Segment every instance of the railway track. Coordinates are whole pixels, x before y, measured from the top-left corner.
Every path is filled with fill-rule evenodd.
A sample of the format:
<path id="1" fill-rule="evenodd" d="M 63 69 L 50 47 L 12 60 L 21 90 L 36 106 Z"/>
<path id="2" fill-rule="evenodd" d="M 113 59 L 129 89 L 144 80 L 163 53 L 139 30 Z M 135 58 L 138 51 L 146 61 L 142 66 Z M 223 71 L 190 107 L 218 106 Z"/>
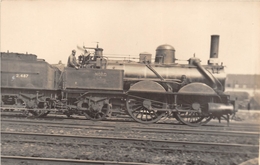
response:
<path id="1" fill-rule="evenodd" d="M 225 153 L 229 153 L 231 148 L 233 153 L 244 154 L 243 150 L 248 150 L 252 149 L 252 153 L 248 152 L 248 154 L 254 154 L 258 149 L 258 145 L 227 143 L 202 142 L 181 141 L 169 140 L 159 140 L 142 138 L 133 138 L 111 137 L 107 136 L 105 137 L 95 136 L 91 136 L 83 135 L 85 136 L 74 135 L 52 134 L 35 133 L 19 132 L 1 132 L 2 139 L 0 140 L 3 142 L 10 142 L 29 143 L 63 145 L 91 146 L 95 145 L 104 147 L 104 141 L 107 146 L 107 142 L 111 143 L 113 141 L 116 146 L 125 147 L 129 147 L 129 146 L 137 148 L 163 150 L 174 150 L 191 151 L 202 152 Z M 75 139 L 79 140 L 81 142 L 75 142 Z M 43 139 L 41 140 L 33 140 L 35 139 Z M 93 141 L 98 141 L 94 144 Z M 68 142 L 67 140 L 73 140 Z"/>
<path id="2" fill-rule="evenodd" d="M 13 164 L 17 164 L 24 163 L 25 161 L 30 164 L 35 164 L 39 165 L 44 164 L 60 165 L 60 164 L 69 165 L 73 164 L 74 165 L 115 165 L 160 165 L 158 164 L 145 163 L 131 162 L 127 162 L 109 161 L 104 161 L 90 160 L 86 160 L 68 159 L 51 158 L 39 157 L 33 157 L 15 156 L 1 155 L 1 162 L 8 165 L 8 163 Z"/>
<path id="3" fill-rule="evenodd" d="M 193 128 L 181 125 L 158 124 L 143 125 L 135 122 L 107 121 L 94 122 L 89 120 L 75 120 L 71 119 L 61 120 L 35 119 L 18 119 L 2 118 L 2 127 L 13 126 L 10 128 L 18 128 L 13 132 L 2 131 L 1 134 L 2 155 L 11 157 L 2 160 L 6 161 L 6 165 L 17 164 L 20 162 L 34 163 L 41 165 L 40 163 L 51 164 L 107 164 L 119 163 L 140 164 L 168 164 L 162 160 L 175 162 L 173 156 L 177 155 L 177 160 L 182 159 L 182 153 L 191 157 L 196 156 L 192 160 L 197 159 L 198 156 L 202 157 L 219 157 L 217 161 L 221 161 L 223 155 L 230 155 L 226 157 L 243 157 L 243 160 L 247 160 L 248 157 L 253 158 L 258 156 L 259 148 L 257 143 L 247 143 L 248 141 L 236 143 L 231 140 L 228 142 L 209 142 L 203 141 L 219 135 L 223 139 L 227 139 L 228 136 L 233 136 L 244 139 L 258 139 L 259 132 L 232 131 L 228 130 L 231 127 L 217 127 L 205 126 L 197 128 Z M 183 141 L 172 138 L 164 139 L 161 137 L 167 137 L 171 134 L 177 134 L 181 135 L 172 137 L 182 137 L 187 133 L 189 138 Z M 47 131 L 48 129 L 55 130 L 63 130 L 63 133 L 59 134 L 54 131 L 54 133 Z M 206 138 L 197 143 L 192 137 L 200 138 L 200 136 Z M 44 133 L 30 133 L 34 130 L 34 126 Z M 59 161 L 44 160 L 29 160 L 35 158 L 42 159 L 57 159 Z M 77 134 L 77 131 L 73 132 L 69 132 L 68 136 L 66 131 L 75 130 L 82 133 L 82 135 Z M 95 130 L 100 133 L 90 136 L 92 132 L 91 130 Z M 17 159 L 12 159 L 13 155 L 15 157 L 22 157 L 21 160 Z M 218 129 L 226 129 L 224 130 L 207 130 L 211 128 Z M 130 137 L 136 133 L 140 137 Z M 118 155 L 115 153 L 120 153 L 120 159 L 117 159 Z M 82 162 L 72 162 L 75 160 L 82 160 Z M 58 154 L 68 151 L 70 151 L 62 155 Z M 90 151 L 92 152 L 88 154 L 83 153 Z M 26 132 L 17 132 L 22 130 Z M 125 157 L 130 154 L 129 158 Z M 159 155 L 160 159 L 156 159 Z M 199 159 L 197 164 L 200 164 Z M 113 155 L 111 157 L 106 155 Z"/>
<path id="4" fill-rule="evenodd" d="M 259 132 L 240 131 L 222 130 L 209 130 L 201 129 L 179 128 L 160 128 L 151 126 L 147 127 L 134 126 L 125 124 L 120 126 L 116 125 L 116 122 L 113 126 L 112 124 L 108 125 L 99 125 L 101 124 L 95 122 L 85 123 L 68 123 L 53 121 L 47 121 L 17 120 L 3 119 L 1 120 L 2 124 L 16 124 L 20 125 L 39 126 L 58 127 L 76 129 L 89 129 L 100 130 L 115 131 L 119 130 L 120 131 L 124 131 L 124 130 L 137 132 L 164 133 L 172 133 L 193 134 L 198 134 L 224 136 L 229 136 L 250 137 L 256 137 L 256 139 L 259 135 Z"/>
<path id="5" fill-rule="evenodd" d="M 78 121 L 89 121 L 83 116 L 73 116 L 69 118 L 64 115 L 58 115 L 50 114 L 47 116 L 43 118 L 37 118 L 33 116 L 28 117 L 21 114 L 22 113 L 10 112 L 0 112 L 2 119 L 7 118 L 26 119 L 30 119 L 49 120 L 58 120 L 58 121 L 62 120 L 71 121 L 69 120 Z M 228 128 L 225 122 L 224 123 L 220 123 L 219 124 L 217 120 L 212 120 L 211 122 L 206 125 L 199 127 L 202 128 L 206 128 L 210 127 L 210 129 L 216 129 L 220 128 L 231 129 L 237 128 L 235 129 L 246 130 L 260 130 L 260 124 L 257 122 L 253 123 L 237 122 L 231 122 Z M 140 123 L 134 122 L 132 118 L 124 116 L 122 117 L 112 117 L 98 122 L 102 123 L 105 122 L 124 122 L 135 123 L 140 125 Z M 164 126 L 167 125 L 178 127 L 186 127 L 190 128 L 189 126 L 180 124 L 176 121 L 170 121 L 176 119 L 167 119 L 166 121 L 162 120 L 157 123 L 151 124 L 148 125 L 158 125 L 163 124 Z M 198 128 L 194 128 L 192 129 L 196 129 Z"/>

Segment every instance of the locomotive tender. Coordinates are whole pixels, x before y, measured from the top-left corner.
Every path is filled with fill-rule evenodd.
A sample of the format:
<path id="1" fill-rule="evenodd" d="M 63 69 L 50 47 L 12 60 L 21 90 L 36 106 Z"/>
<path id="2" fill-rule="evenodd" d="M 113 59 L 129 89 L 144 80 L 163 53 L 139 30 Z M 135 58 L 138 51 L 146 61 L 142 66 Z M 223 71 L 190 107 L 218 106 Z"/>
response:
<path id="1" fill-rule="evenodd" d="M 80 69 L 65 67 L 61 64 L 55 65 L 51 65 L 43 60 L 37 59 L 37 55 L 14 53 L 1 53 L 1 108 L 21 109 L 27 114 L 29 113 L 35 116 L 41 117 L 45 116 L 50 112 L 62 113 L 69 116 L 73 114 L 84 115 L 88 118 L 94 120 L 101 120 L 109 116 L 121 113 L 125 113 L 131 116 L 135 121 L 143 123 L 153 123 L 158 121 L 163 118 L 167 118 L 171 117 L 175 118 L 180 122 L 192 126 L 199 126 L 207 123 L 213 118 L 219 118 L 224 117 L 229 123 L 229 115 L 234 114 L 237 110 L 236 102 L 229 99 L 229 95 L 224 94 L 226 75 L 224 71 L 224 66 L 218 64 L 217 60 L 218 56 L 219 35 L 212 35 L 211 39 L 210 58 L 207 65 L 201 65 L 200 60 L 195 57 L 190 58 L 187 64 L 180 64 L 176 63 L 175 50 L 172 46 L 167 44 L 157 47 L 156 54 L 154 62 L 152 62 L 151 54 L 145 52 L 140 54 L 139 62 L 128 60 L 112 60 L 107 57 L 103 56 L 103 49 L 98 47 L 94 48 L 89 48 L 83 47 L 84 53 L 79 56 Z M 92 54 L 87 51 L 92 49 L 95 50 Z"/>

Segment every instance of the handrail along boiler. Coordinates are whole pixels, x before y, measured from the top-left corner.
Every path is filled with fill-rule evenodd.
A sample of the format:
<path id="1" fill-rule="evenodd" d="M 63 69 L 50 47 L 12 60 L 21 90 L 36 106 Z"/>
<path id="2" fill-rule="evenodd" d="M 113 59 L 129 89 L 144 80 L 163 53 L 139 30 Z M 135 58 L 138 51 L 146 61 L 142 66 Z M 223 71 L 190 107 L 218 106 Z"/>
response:
<path id="1" fill-rule="evenodd" d="M 140 54 L 139 62 L 128 60 L 113 60 L 108 57 L 103 56 L 103 49 L 98 47 L 94 48 L 85 47 L 81 48 L 84 52 L 78 59 L 81 66 L 79 70 L 67 67 L 61 68 L 57 65 L 54 66 L 42 61 L 32 61 L 30 65 L 39 69 L 33 70 L 39 74 L 32 73 L 32 68 L 27 67 L 24 71 L 29 76 L 26 78 L 17 77 L 12 81 L 12 76 L 17 73 L 20 68 L 12 71 L 5 69 L 9 66 L 2 67 L 2 74 L 5 73 L 1 88 L 3 92 L 2 97 L 2 105 L 7 105 L 14 104 L 29 109 L 29 112 L 37 116 L 46 116 L 50 111 L 61 112 L 70 115 L 74 114 L 83 115 L 93 120 L 101 120 L 109 116 L 121 113 L 127 113 L 136 121 L 143 123 L 153 123 L 158 121 L 163 118 L 175 118 L 180 122 L 192 126 L 199 126 L 207 123 L 213 118 L 224 118 L 229 122 L 229 115 L 233 114 L 238 110 L 235 101 L 230 100 L 228 95 L 224 94 L 226 74 L 224 72 L 224 66 L 218 64 L 218 59 L 219 35 L 212 35 L 211 39 L 210 58 L 207 65 L 202 65 L 199 58 L 193 57 L 188 60 L 188 64 L 180 64 L 176 63 L 175 50 L 172 46 L 167 44 L 158 46 L 156 50 L 156 54 L 154 62 L 152 62 L 151 54 L 146 52 Z M 45 76 L 48 82 L 37 82 L 37 76 Z M 41 72 L 39 66 L 43 67 L 46 73 Z M 94 50 L 94 53 L 89 53 L 89 50 Z M 2 61 L 6 59 L 1 55 Z M 6 60 L 11 64 L 12 60 Z"/>

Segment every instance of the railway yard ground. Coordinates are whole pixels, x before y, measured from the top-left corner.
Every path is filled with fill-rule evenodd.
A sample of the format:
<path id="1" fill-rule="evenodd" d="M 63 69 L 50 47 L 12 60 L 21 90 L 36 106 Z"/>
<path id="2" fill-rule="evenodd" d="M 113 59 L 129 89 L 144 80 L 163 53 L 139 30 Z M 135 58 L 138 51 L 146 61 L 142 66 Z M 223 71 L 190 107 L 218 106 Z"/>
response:
<path id="1" fill-rule="evenodd" d="M 258 164 L 259 150 L 259 119 L 258 112 L 250 111 L 242 111 L 237 114 L 236 121 L 231 120 L 229 127 L 224 120 L 219 124 L 217 120 L 213 120 L 204 126 L 198 127 L 190 127 L 185 125 L 173 124 L 175 121 L 168 120 L 155 124 L 144 125 L 133 121 L 129 118 L 124 118 L 110 119 L 103 121 L 96 121 L 86 120 L 82 117 L 74 117 L 68 118 L 64 115 L 49 115 L 44 118 L 36 118 L 26 117 L 13 113 L 1 112 L 1 164 L 5 165 L 21 164 L 19 165 L 75 164 L 103 164 L 101 165 L 123 164 L 127 165 L 134 164 L 170 164 L 191 165 L 195 164 L 200 165 L 223 165 Z"/>

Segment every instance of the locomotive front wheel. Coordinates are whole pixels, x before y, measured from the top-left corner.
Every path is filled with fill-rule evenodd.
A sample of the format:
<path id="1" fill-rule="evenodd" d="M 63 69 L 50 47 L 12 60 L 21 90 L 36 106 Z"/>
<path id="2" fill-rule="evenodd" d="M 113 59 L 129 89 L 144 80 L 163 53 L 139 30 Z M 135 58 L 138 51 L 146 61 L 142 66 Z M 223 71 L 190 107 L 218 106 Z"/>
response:
<path id="1" fill-rule="evenodd" d="M 159 110 L 163 108 L 163 103 L 157 102 L 150 100 L 143 99 L 139 98 L 134 98 L 128 97 L 126 101 L 126 105 L 128 114 L 136 121 L 145 124 L 154 123 L 158 121 L 164 116 L 165 116 L 166 111 L 161 111 Z"/>

